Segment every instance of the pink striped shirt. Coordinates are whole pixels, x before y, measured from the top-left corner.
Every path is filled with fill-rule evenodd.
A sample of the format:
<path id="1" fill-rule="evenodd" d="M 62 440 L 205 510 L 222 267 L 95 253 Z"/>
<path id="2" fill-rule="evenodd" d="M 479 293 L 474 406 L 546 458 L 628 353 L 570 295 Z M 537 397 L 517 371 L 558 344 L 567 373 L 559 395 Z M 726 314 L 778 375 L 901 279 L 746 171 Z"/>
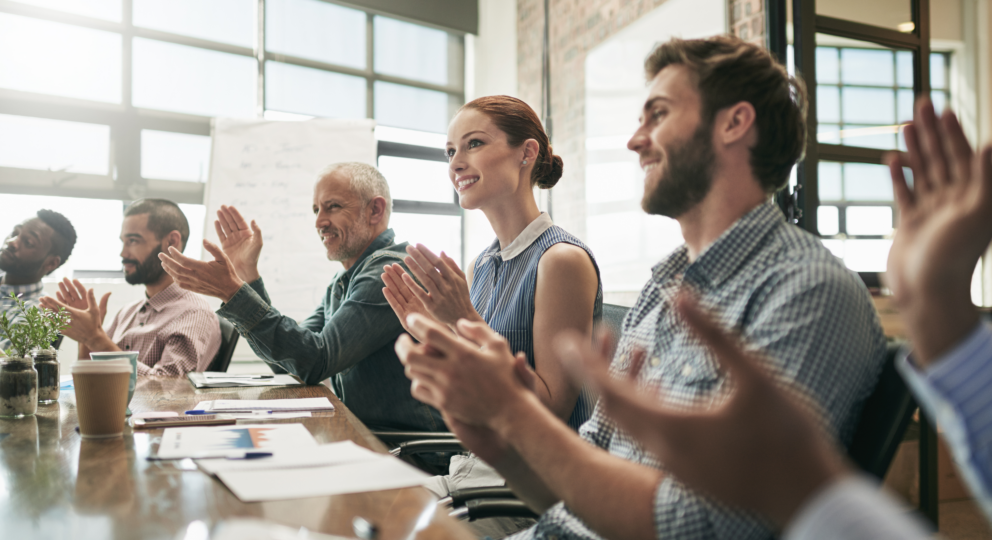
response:
<path id="1" fill-rule="evenodd" d="M 174 283 L 152 297 L 126 306 L 117 313 L 107 330 L 107 334 L 121 350 L 139 350 L 137 375 L 162 375 L 179 377 L 190 371 L 204 371 L 217 354 L 221 341 L 219 322 L 207 303 L 201 296 L 182 289 Z"/>

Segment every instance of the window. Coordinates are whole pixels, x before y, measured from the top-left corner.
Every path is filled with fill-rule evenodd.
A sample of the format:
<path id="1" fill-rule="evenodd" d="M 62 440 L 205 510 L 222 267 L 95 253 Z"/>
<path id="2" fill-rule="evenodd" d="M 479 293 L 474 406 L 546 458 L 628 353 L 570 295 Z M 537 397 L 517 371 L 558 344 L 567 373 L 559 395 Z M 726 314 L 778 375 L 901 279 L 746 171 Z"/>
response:
<path id="1" fill-rule="evenodd" d="M 0 3 L 0 191 L 27 193 L 23 208 L 65 207 L 83 216 L 99 216 L 108 222 L 87 233 L 102 239 L 119 235 L 121 198 L 164 197 L 189 206 L 191 229 L 200 235 L 205 217 L 200 210 L 210 162 L 210 122 L 212 117 L 287 119 L 326 118 L 374 118 L 383 127 L 379 155 L 394 191 L 394 220 L 415 240 L 422 233 L 432 246 L 461 258 L 462 214 L 451 189 L 441 148 L 451 113 L 464 102 L 464 40 L 460 35 L 320 0 L 265 0 L 265 17 L 259 17 L 256 0 L 26 0 Z M 104 271 L 120 267 L 112 242 L 73 257 L 75 269 Z"/>

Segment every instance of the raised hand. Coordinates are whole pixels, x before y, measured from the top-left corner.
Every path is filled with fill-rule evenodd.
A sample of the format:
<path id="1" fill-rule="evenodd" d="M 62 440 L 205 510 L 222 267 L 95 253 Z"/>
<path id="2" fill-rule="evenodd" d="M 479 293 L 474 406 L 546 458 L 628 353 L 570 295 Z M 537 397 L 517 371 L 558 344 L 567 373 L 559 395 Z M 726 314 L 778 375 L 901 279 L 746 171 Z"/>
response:
<path id="1" fill-rule="evenodd" d="M 218 218 L 215 222 L 215 228 L 223 250 L 230 261 L 238 276 L 245 282 L 251 282 L 259 278 L 258 262 L 263 244 L 262 233 L 253 219 L 250 226 L 235 207 L 222 205 L 217 212 Z"/>
<path id="2" fill-rule="evenodd" d="M 436 320 L 453 327 L 458 320 L 483 321 L 482 317 L 475 310 L 471 302 L 466 276 L 454 261 L 442 252 L 439 258 L 422 244 L 407 247 L 408 256 L 404 260 L 410 270 L 425 288 L 426 292 L 408 275 L 404 272 L 401 279 L 410 290 Z"/>
<path id="3" fill-rule="evenodd" d="M 163 268 L 181 288 L 197 293 L 218 298 L 225 302 L 229 301 L 245 282 L 236 273 L 230 260 L 220 248 L 207 240 L 203 240 L 203 244 L 206 250 L 214 256 L 216 260 L 206 262 L 193 259 L 185 256 L 174 247 L 169 247 L 169 254 L 159 253 Z"/>
<path id="4" fill-rule="evenodd" d="M 781 525 L 785 524 L 811 495 L 846 473 L 840 453 L 819 426 L 814 413 L 797 395 L 779 386 L 765 370 L 759 357 L 745 352 L 740 342 L 726 333 L 687 296 L 680 296 L 677 307 L 684 320 L 729 373 L 733 386 L 731 394 L 715 407 L 689 409 L 665 404 L 654 389 L 647 389 L 636 380 L 636 366 L 623 378 L 612 378 L 606 358 L 589 350 L 578 335 L 557 340 L 563 357 L 600 395 L 600 404 L 608 415 L 661 459 L 667 470 L 684 483 L 725 503 L 761 513 Z"/>
<path id="5" fill-rule="evenodd" d="M 386 286 L 383 290 L 384 296 L 406 331 L 415 337 L 418 341 L 422 341 L 422 336 L 416 335 L 406 322 L 410 314 L 416 313 L 435 320 L 427 309 L 402 278 L 405 274 L 403 268 L 397 264 L 383 266 L 384 272 L 381 276 Z"/>
<path id="6" fill-rule="evenodd" d="M 110 292 L 104 294 L 98 303 L 93 289 L 87 289 L 77 280 L 70 282 L 66 279 L 60 285 L 60 290 L 57 294 L 58 299 L 50 297 L 42 297 L 39 302 L 43 307 L 56 311 L 61 308 L 65 308 L 70 315 L 71 319 L 70 325 L 62 330 L 62 334 L 93 350 L 104 350 L 106 343 L 110 341 L 102 327 L 106 315 Z"/>
<path id="7" fill-rule="evenodd" d="M 992 144 L 977 154 L 973 151 L 954 113 L 947 110 L 938 119 L 928 98 L 917 100 L 913 123 L 903 129 L 909 156 L 894 153 L 887 156 L 900 220 L 889 256 L 886 280 L 893 293 L 914 345 L 914 360 L 926 365 L 948 350 L 974 328 L 979 318 L 970 298 L 970 284 L 977 262 L 992 240 Z M 913 188 L 908 186 L 902 170 L 907 166 L 913 170 Z"/>

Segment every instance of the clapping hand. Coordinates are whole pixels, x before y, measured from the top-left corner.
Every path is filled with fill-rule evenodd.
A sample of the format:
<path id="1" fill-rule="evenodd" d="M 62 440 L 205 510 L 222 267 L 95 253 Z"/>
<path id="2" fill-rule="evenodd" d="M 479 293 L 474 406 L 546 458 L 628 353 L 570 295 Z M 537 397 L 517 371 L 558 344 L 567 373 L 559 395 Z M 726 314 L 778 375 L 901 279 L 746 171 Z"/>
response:
<path id="1" fill-rule="evenodd" d="M 970 297 L 970 284 L 977 262 L 992 240 L 992 144 L 977 154 L 973 151 L 954 113 L 948 110 L 938 118 L 929 99 L 923 98 L 916 102 L 914 121 L 903 129 L 909 156 L 894 153 L 887 156 L 900 218 L 898 227 L 889 256 L 886 282 L 893 293 L 914 345 L 914 359 L 925 365 L 934 360 L 967 335 L 979 321 Z M 908 186 L 902 170 L 907 166 L 913 171 L 913 188 Z"/>
<path id="2" fill-rule="evenodd" d="M 235 207 L 222 205 L 217 212 L 218 218 L 215 222 L 215 227 L 223 251 L 227 256 L 237 275 L 244 281 L 249 283 L 259 278 L 258 263 L 263 244 L 262 233 L 253 219 L 250 226 Z"/>
<path id="3" fill-rule="evenodd" d="M 225 302 L 229 301 L 245 282 L 237 275 L 229 258 L 219 247 L 205 239 L 203 243 L 205 249 L 214 256 L 215 260 L 205 262 L 187 257 L 174 247 L 169 247 L 169 253 L 159 253 L 163 268 L 181 288 L 196 293 L 218 298 Z"/>
<path id="4" fill-rule="evenodd" d="M 398 264 L 384 265 L 381 277 L 386 287 L 383 288 L 383 294 L 406 331 L 415 337 L 420 342 L 424 337 L 416 335 L 407 322 L 409 315 L 416 313 L 436 321 L 418 297 L 403 279 L 404 275 L 409 279 L 402 267 Z"/>
<path id="5" fill-rule="evenodd" d="M 746 352 L 738 340 L 725 332 L 686 295 L 681 295 L 676 307 L 691 329 L 729 373 L 733 386 L 730 395 L 716 406 L 688 409 L 667 405 L 659 398 L 657 390 L 644 387 L 636 379 L 641 362 L 633 361 L 625 377 L 615 379 L 609 372 L 607 356 L 592 351 L 579 335 L 558 337 L 557 344 L 563 360 L 600 395 L 600 403 L 606 414 L 658 456 L 672 474 L 691 488 L 704 492 L 725 503 L 761 513 L 781 525 L 786 523 L 809 497 L 844 474 L 846 469 L 840 454 L 819 426 L 814 412 L 799 395 L 779 386 L 766 370 L 760 357 Z"/>
<path id="6" fill-rule="evenodd" d="M 105 319 L 110 292 L 105 293 L 98 303 L 93 289 L 86 289 L 79 280 L 71 281 L 66 278 L 58 284 L 60 290 L 56 292 L 56 298 L 44 297 L 40 299 L 40 303 L 43 307 L 56 311 L 61 308 L 65 308 L 69 312 L 71 319 L 70 325 L 62 330 L 62 334 L 84 345 L 105 334 L 102 327 Z"/>
<path id="7" fill-rule="evenodd" d="M 421 288 L 401 267 L 396 267 L 401 273 L 401 280 L 429 314 L 435 319 L 454 328 L 459 319 L 481 322 L 483 320 L 475 310 L 471 302 L 466 276 L 454 261 L 442 252 L 439 258 L 422 244 L 407 247 L 408 255 L 404 260 L 408 268 L 426 289 Z"/>

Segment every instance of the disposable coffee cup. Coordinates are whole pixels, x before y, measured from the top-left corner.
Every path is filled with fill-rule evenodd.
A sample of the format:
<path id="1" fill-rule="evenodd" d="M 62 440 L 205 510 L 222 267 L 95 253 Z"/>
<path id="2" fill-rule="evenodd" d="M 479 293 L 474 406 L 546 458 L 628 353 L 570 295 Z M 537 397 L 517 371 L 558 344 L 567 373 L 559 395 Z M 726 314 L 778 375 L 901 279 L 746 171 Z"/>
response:
<path id="1" fill-rule="evenodd" d="M 91 359 L 95 361 L 101 361 L 127 359 L 130 362 L 131 372 L 128 394 L 128 408 L 125 413 L 130 416 L 129 404 L 133 396 L 136 385 L 136 379 L 138 351 L 112 351 L 108 352 L 90 352 Z"/>
<path id="2" fill-rule="evenodd" d="M 77 414 L 81 436 L 85 439 L 120 437 L 123 433 L 128 397 L 128 390 L 131 371 L 130 363 L 125 359 L 94 362 L 76 362 L 72 367 L 73 382 L 75 390 Z"/>

